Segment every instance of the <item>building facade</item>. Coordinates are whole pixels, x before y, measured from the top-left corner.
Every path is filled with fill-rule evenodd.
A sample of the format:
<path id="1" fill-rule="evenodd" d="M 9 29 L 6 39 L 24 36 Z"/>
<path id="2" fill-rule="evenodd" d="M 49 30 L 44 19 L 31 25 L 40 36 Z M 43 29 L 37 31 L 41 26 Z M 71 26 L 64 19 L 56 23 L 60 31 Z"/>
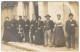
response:
<path id="1" fill-rule="evenodd" d="M 25 1 L 26 2 L 20 1 L 17 2 L 13 4 L 15 5 L 11 6 L 5 8 L 4 6 L 3 8 L 4 4 L 2 4 L 1 14 L 1 18 L 2 22 L 1 20 L 2 25 L 1 23 L 2 27 L 3 27 L 3 22 L 4 24 L 5 18 L 6 17 L 8 16 L 10 19 L 11 20 L 14 15 L 16 18 L 17 19 L 19 19 L 19 15 L 20 15 L 24 18 L 23 19 L 25 18 L 22 16 L 27 16 L 30 21 L 32 19 L 32 15 L 35 14 L 38 19 L 38 16 L 41 16 L 43 21 L 45 20 L 45 15 L 49 14 L 50 15 L 52 20 L 55 22 L 57 22 L 57 14 L 61 14 L 61 19 L 63 22 L 65 28 L 65 25 L 65 23 L 68 18 L 69 13 L 73 13 L 74 17 L 73 17 L 77 22 L 78 25 L 79 23 L 79 19 L 78 21 L 79 17 L 79 13 L 78 10 L 79 12 L 78 2 L 35 2 L 29 1 L 31 2 Z M 7 4 L 10 5 L 12 4 Z M 64 31 L 65 29 L 64 27 Z M 78 29 L 77 30 L 78 32 Z"/>

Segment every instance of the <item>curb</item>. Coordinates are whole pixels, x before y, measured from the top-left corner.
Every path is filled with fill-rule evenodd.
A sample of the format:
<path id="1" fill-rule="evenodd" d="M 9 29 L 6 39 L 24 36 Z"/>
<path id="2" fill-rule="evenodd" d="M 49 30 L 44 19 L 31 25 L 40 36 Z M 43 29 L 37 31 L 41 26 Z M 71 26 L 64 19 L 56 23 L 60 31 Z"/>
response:
<path id="1" fill-rule="evenodd" d="M 2 42 L 3 44 L 14 47 L 18 49 L 21 49 L 27 51 L 37 51 L 35 50 L 30 48 L 24 47 L 23 47 L 16 45 L 6 42 Z"/>

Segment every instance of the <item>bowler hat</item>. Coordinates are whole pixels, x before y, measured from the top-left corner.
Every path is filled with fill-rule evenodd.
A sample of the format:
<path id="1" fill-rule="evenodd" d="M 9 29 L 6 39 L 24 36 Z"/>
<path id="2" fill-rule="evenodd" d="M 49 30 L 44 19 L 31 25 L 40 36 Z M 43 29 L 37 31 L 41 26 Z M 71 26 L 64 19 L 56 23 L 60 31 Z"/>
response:
<path id="1" fill-rule="evenodd" d="M 69 17 L 74 15 L 71 13 L 70 12 Z"/>
<path id="2" fill-rule="evenodd" d="M 62 16 L 59 14 L 57 14 L 57 16 Z"/>
<path id="3" fill-rule="evenodd" d="M 23 16 L 18 16 L 21 17 Z"/>
<path id="4" fill-rule="evenodd" d="M 48 17 L 50 18 L 51 16 L 50 15 L 46 15 L 45 18 Z"/>
<path id="5" fill-rule="evenodd" d="M 5 17 L 5 19 L 8 18 L 9 20 L 9 17 Z"/>

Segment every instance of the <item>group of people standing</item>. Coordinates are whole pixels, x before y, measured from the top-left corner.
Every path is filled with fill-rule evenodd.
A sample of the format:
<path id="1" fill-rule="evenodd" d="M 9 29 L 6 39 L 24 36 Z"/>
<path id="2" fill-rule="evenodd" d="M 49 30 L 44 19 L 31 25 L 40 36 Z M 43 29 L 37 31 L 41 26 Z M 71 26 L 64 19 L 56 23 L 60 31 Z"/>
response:
<path id="1" fill-rule="evenodd" d="M 16 20 L 15 17 L 10 21 L 9 22 L 9 17 L 4 18 L 6 19 L 4 23 L 4 30 L 3 39 L 2 40 L 6 42 L 13 41 L 18 42 L 16 41 L 23 42 L 24 38 L 25 40 L 25 42 L 33 43 L 39 45 L 44 45 L 45 47 L 48 46 L 52 47 L 54 44 L 55 47 L 59 47 L 66 46 L 66 42 L 64 34 L 63 26 L 64 26 L 62 23 L 61 19 L 61 15 L 59 13 L 57 16 L 58 21 L 56 23 L 51 20 L 50 21 L 50 17 L 52 16 L 48 15 L 45 16 L 46 20 L 44 22 L 40 20 L 42 19 L 41 16 L 40 17 L 39 15 L 37 20 L 35 15 L 32 16 L 32 20 L 30 22 L 27 17 L 28 16 L 24 16 L 25 20 L 22 19 L 22 16 L 19 16 L 19 20 Z M 71 48 L 71 44 L 73 45 L 73 48 L 75 48 L 75 27 L 77 27 L 76 21 L 74 20 L 73 19 L 73 15 L 71 12 L 69 15 L 69 20 L 67 20 L 65 30 L 66 28 L 66 32 L 68 35 L 68 48 Z M 71 42 L 71 38 L 73 40 L 72 43 Z"/>

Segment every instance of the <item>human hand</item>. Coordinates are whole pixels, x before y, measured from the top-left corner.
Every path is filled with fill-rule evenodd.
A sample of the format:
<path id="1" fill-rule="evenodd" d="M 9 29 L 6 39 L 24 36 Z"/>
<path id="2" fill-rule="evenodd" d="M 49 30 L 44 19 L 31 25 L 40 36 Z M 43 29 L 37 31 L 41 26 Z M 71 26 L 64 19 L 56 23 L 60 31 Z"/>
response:
<path id="1" fill-rule="evenodd" d="M 37 28 L 40 29 L 42 28 Z"/>
<path id="2" fill-rule="evenodd" d="M 25 25 L 26 28 L 28 25 Z"/>
<path id="3" fill-rule="evenodd" d="M 71 24 L 71 26 L 74 26 L 74 24 Z"/>

